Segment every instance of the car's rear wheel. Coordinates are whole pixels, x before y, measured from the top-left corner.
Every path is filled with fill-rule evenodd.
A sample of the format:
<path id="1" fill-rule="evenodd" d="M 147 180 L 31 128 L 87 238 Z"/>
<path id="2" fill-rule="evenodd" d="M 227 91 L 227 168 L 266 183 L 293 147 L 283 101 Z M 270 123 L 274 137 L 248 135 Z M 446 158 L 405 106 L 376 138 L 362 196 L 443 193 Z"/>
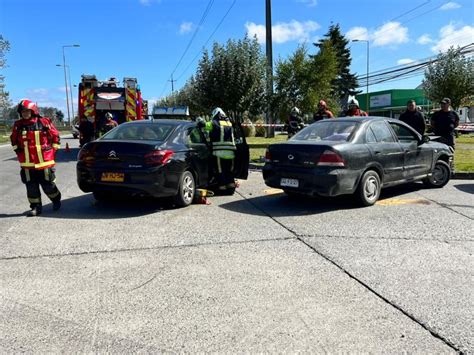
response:
<path id="1" fill-rule="evenodd" d="M 370 170 L 365 172 L 361 179 L 356 193 L 359 201 L 363 206 L 370 206 L 374 204 L 378 199 L 380 195 L 381 189 L 381 183 L 379 175 L 374 170 Z"/>
<path id="2" fill-rule="evenodd" d="M 429 187 L 436 188 L 440 188 L 444 186 L 449 182 L 451 174 L 451 170 L 448 164 L 445 161 L 439 160 L 436 163 L 431 175 L 431 176 L 423 180 L 424 184 Z"/>
<path id="3" fill-rule="evenodd" d="M 189 206 L 192 202 L 194 198 L 195 194 L 195 189 L 196 189 L 194 177 L 190 171 L 184 171 L 180 178 L 179 186 L 177 195 L 173 199 L 174 204 L 179 207 L 184 207 Z"/>

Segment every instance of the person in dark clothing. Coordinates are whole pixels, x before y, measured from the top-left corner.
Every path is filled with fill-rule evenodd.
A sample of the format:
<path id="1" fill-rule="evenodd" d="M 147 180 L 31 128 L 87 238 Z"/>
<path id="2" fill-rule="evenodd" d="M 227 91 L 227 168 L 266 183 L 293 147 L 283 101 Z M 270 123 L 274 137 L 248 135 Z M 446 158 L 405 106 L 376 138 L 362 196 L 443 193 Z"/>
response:
<path id="1" fill-rule="evenodd" d="M 421 112 L 417 110 L 415 100 L 409 100 L 407 103 L 407 110 L 400 115 L 399 120 L 405 123 L 415 129 L 419 134 L 423 136 L 425 132 L 426 125 L 424 116 Z"/>
<path id="2" fill-rule="evenodd" d="M 325 101 L 324 100 L 320 100 L 318 104 L 318 111 L 313 114 L 313 121 L 315 122 L 319 121 L 323 119 L 330 118 L 334 118 L 334 116 L 332 112 L 327 108 L 327 105 Z"/>
<path id="3" fill-rule="evenodd" d="M 88 120 L 85 116 L 83 116 L 79 125 L 80 139 L 79 138 L 80 147 L 81 147 L 92 140 L 94 136 L 94 127 L 93 123 Z"/>
<path id="4" fill-rule="evenodd" d="M 296 107 L 295 107 L 290 111 L 290 116 L 286 125 L 286 129 L 288 133 L 288 138 L 292 137 L 294 135 L 305 126 L 302 118 L 300 115 L 300 110 Z"/>
<path id="5" fill-rule="evenodd" d="M 432 124 L 434 134 L 441 137 L 440 141 L 450 146 L 454 149 L 455 145 L 454 137 L 455 133 L 455 129 L 459 124 L 459 118 L 458 114 L 454 111 L 450 109 L 451 100 L 449 98 L 445 98 L 440 102 L 441 106 L 441 109 L 433 114 L 431 121 L 431 126 Z"/>

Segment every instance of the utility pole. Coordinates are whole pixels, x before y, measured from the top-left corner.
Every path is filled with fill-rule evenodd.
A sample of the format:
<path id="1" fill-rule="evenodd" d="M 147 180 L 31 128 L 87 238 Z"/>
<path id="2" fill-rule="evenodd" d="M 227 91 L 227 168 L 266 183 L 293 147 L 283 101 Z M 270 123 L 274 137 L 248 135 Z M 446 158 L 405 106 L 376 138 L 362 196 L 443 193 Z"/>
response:
<path id="1" fill-rule="evenodd" d="M 271 7 L 271 0 L 266 0 L 266 46 L 267 68 L 267 95 L 268 101 L 267 105 L 266 122 L 269 126 L 267 128 L 267 138 L 271 138 L 274 137 L 274 130 L 272 126 L 271 126 L 273 121 L 272 118 L 271 106 L 273 95 L 273 70 L 272 47 L 272 30 Z"/>
<path id="2" fill-rule="evenodd" d="M 173 74 L 171 74 L 171 79 L 167 81 L 170 81 L 171 83 L 172 89 L 171 94 L 175 93 L 174 92 L 174 82 L 178 81 L 177 80 L 173 80 Z"/>

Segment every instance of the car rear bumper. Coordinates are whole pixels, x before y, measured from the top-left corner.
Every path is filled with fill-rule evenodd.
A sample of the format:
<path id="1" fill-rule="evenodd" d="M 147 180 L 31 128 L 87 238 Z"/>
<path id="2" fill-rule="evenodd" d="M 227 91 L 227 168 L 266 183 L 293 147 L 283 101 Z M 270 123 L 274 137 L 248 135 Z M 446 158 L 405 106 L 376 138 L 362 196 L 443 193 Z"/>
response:
<path id="1" fill-rule="evenodd" d="M 79 188 L 84 192 L 104 191 L 122 194 L 157 197 L 167 197 L 177 195 L 180 174 L 166 167 L 152 168 L 140 171 L 123 171 L 125 179 L 121 182 L 107 182 L 101 181 L 102 172 L 108 172 L 107 170 L 90 168 L 82 164 L 78 163 L 76 167 L 77 181 Z"/>
<path id="2" fill-rule="evenodd" d="M 264 180 L 267 186 L 310 195 L 335 196 L 345 194 L 351 194 L 355 192 L 360 176 L 360 171 L 353 170 L 322 167 L 314 168 L 307 168 L 281 167 L 270 164 L 266 164 L 262 170 Z M 298 179 L 298 187 L 293 187 L 281 186 L 281 178 Z"/>

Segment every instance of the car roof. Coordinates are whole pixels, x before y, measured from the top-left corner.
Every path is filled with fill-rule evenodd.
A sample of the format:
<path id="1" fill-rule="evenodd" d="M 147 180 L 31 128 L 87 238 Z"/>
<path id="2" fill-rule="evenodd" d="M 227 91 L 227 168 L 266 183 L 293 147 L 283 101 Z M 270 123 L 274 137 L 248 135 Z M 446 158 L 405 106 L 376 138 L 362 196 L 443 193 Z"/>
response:
<path id="1" fill-rule="evenodd" d="M 336 117 L 337 121 L 357 122 L 364 122 L 380 120 L 385 120 L 390 119 L 386 117 L 376 116 L 354 116 L 346 117 L 348 116 L 344 116 L 342 117 Z M 329 121 L 332 119 L 327 119 L 329 120 L 325 120 L 325 121 Z"/>
<path id="2" fill-rule="evenodd" d="M 141 125 L 144 124 L 154 124 L 158 123 L 175 126 L 190 125 L 195 123 L 196 122 L 186 120 L 166 119 L 151 119 L 149 120 L 138 120 L 130 122 L 126 122 L 125 124 Z"/>

